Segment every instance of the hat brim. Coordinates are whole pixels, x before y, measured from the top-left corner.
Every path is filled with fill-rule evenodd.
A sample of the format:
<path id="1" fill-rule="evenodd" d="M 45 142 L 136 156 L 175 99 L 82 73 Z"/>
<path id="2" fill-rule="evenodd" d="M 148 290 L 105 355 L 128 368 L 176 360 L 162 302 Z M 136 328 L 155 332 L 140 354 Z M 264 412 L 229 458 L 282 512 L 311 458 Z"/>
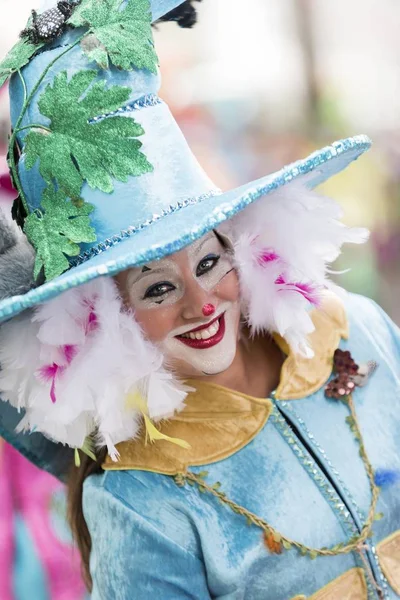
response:
<path id="1" fill-rule="evenodd" d="M 274 173 L 225 193 L 209 197 L 189 206 L 185 206 L 162 218 L 131 236 L 124 239 L 56 278 L 25 294 L 12 297 L 0 302 L 0 323 L 13 317 L 25 310 L 47 301 L 70 289 L 102 276 L 112 276 L 130 267 L 142 265 L 179 251 L 236 214 L 258 199 L 267 195 L 294 180 L 305 181 L 309 188 L 314 188 L 345 168 L 371 147 L 371 141 L 367 136 L 361 135 L 336 142 L 315 152 L 306 158 L 291 164 Z"/>

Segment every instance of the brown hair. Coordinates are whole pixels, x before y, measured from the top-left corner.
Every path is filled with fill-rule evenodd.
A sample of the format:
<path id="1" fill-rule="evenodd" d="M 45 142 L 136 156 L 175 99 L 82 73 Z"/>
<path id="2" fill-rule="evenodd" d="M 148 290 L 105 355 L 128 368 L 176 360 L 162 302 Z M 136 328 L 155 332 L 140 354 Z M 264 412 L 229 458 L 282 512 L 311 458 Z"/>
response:
<path id="1" fill-rule="evenodd" d="M 86 455 L 81 456 L 81 464 L 79 468 L 72 464 L 67 483 L 68 501 L 68 519 L 72 534 L 80 552 L 82 564 L 82 573 L 85 584 L 90 593 L 92 589 L 92 579 L 90 573 L 89 563 L 92 544 L 89 530 L 84 516 L 83 507 L 83 485 L 86 478 L 91 475 L 102 471 L 101 465 L 103 464 L 108 450 L 105 448 L 98 453 L 97 461 L 94 461 Z"/>

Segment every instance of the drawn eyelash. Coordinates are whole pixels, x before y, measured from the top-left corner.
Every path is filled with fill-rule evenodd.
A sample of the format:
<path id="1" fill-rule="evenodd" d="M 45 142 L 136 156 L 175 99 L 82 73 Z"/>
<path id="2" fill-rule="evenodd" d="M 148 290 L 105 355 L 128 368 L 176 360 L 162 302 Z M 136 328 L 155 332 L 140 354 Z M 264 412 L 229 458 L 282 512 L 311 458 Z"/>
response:
<path id="1" fill-rule="evenodd" d="M 208 254 L 210 255 L 205 256 L 199 263 L 196 270 L 196 277 L 200 277 L 205 274 L 212 270 L 217 264 L 220 259 L 220 255 L 212 254 Z M 203 265 L 207 263 L 211 263 L 210 265 L 203 270 L 200 269 L 201 265 Z"/>

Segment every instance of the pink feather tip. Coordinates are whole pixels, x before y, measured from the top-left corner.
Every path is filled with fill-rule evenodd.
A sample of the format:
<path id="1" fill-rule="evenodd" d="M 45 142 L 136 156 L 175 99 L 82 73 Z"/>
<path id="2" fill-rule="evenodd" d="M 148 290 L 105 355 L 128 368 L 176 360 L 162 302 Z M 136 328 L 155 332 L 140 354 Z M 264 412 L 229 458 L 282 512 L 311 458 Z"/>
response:
<path id="1" fill-rule="evenodd" d="M 67 363 L 67 364 L 71 364 L 72 361 L 78 353 L 78 346 L 76 345 L 66 345 L 64 346 L 63 347 L 63 351 L 65 359 Z"/>
<path id="2" fill-rule="evenodd" d="M 275 284 L 283 286 L 287 290 L 291 290 L 299 293 L 310 303 L 315 306 L 319 306 L 321 298 L 320 297 L 320 293 L 321 291 L 320 286 L 317 286 L 311 283 L 300 282 L 294 283 L 290 283 L 286 281 L 283 275 L 281 275 L 275 280 Z"/>
<path id="3" fill-rule="evenodd" d="M 54 363 L 51 365 L 47 365 L 39 369 L 38 374 L 42 381 L 47 382 L 51 381 L 50 396 L 52 403 L 55 403 L 56 401 L 55 383 L 56 377 L 60 369 L 59 365 Z"/>
<path id="4" fill-rule="evenodd" d="M 50 392 L 50 397 L 53 404 L 56 403 L 57 397 L 56 399 L 55 382 L 55 376 L 52 381 Z"/>
<path id="5" fill-rule="evenodd" d="M 43 381 L 47 382 L 53 379 L 57 373 L 59 366 L 55 363 L 51 364 L 53 365 L 47 365 L 40 368 L 38 372 L 40 377 Z"/>
<path id="6" fill-rule="evenodd" d="M 273 251 L 271 251 L 266 249 L 262 249 L 258 254 L 257 259 L 258 265 L 263 266 L 268 263 L 275 261 L 280 260 L 280 256 Z"/>
<path id="7" fill-rule="evenodd" d="M 98 328 L 98 319 L 93 307 L 91 307 L 90 313 L 89 313 L 85 327 L 85 335 L 88 335 L 94 331 Z"/>

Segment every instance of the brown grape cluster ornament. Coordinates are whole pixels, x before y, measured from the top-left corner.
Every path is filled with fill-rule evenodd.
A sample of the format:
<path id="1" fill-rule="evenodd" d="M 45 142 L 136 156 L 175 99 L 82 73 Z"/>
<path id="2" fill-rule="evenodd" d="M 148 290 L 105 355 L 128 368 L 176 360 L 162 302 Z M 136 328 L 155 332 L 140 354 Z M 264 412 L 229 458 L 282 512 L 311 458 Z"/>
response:
<path id="1" fill-rule="evenodd" d="M 325 394 L 327 398 L 344 399 L 354 391 L 355 387 L 361 387 L 365 385 L 377 367 L 376 361 L 369 361 L 365 364 L 359 366 L 354 360 L 348 350 L 344 351 L 338 348 L 334 353 L 333 368 L 333 372 L 337 375 L 325 386 Z"/>

